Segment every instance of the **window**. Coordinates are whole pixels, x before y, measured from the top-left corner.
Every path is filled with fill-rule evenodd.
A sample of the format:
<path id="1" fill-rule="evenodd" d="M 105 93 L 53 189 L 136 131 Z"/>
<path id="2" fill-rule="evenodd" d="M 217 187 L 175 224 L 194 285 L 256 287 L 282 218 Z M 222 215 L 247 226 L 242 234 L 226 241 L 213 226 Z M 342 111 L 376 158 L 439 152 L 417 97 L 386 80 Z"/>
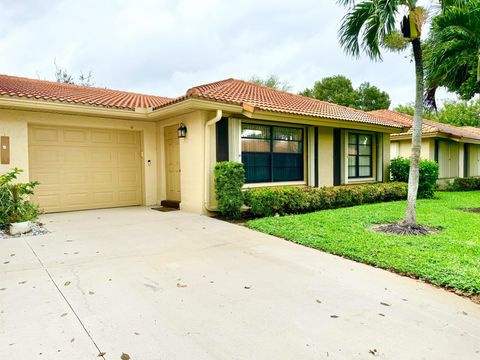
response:
<path id="1" fill-rule="evenodd" d="M 372 177 L 372 135 L 357 133 L 349 133 L 348 138 L 348 178 L 365 178 Z"/>
<path id="2" fill-rule="evenodd" d="M 283 127 L 253 124 L 242 124 L 241 142 L 242 152 L 242 161 L 245 167 L 247 183 L 273 182 L 288 181 L 298 181 L 303 180 L 303 169 L 304 165 L 303 154 L 303 129 L 297 128 Z"/>

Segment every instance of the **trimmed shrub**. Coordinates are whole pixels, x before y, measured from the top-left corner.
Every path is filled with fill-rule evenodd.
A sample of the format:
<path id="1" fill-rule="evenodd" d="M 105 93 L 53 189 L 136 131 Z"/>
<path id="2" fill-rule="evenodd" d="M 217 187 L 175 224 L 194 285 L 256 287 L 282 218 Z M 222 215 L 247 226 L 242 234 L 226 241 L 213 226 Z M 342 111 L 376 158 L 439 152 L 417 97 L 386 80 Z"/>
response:
<path id="1" fill-rule="evenodd" d="M 246 190 L 244 198 L 246 206 L 249 206 L 253 215 L 260 217 L 272 216 L 276 214 L 282 215 L 291 214 L 298 214 L 322 210 L 353 206 L 370 203 L 389 201 L 402 200 L 406 198 L 407 192 L 407 183 L 381 183 L 379 184 L 353 185 L 332 187 L 314 188 L 285 187 L 265 188 L 257 188 Z"/>
<path id="2" fill-rule="evenodd" d="M 471 191 L 480 190 L 480 178 L 466 177 L 468 178 L 458 178 L 454 179 L 451 183 L 448 184 L 446 190 L 449 191 Z"/>
<path id="3" fill-rule="evenodd" d="M 214 170 L 215 182 L 215 193 L 218 209 L 221 214 L 227 218 L 232 219 L 238 219 L 241 215 L 241 208 L 244 202 L 242 188 L 245 182 L 245 172 L 243 164 L 236 162 L 227 161 L 217 163 Z"/>
<path id="4" fill-rule="evenodd" d="M 439 165 L 434 161 L 421 159 L 419 165 L 419 185 L 417 197 L 420 198 L 433 198 L 435 190 L 437 186 L 437 182 L 439 175 Z M 399 157 L 392 160 L 389 168 L 392 180 L 395 182 L 404 182 L 408 183 L 410 164 L 410 160 L 408 159 Z"/>
<path id="5" fill-rule="evenodd" d="M 36 220 L 41 211 L 38 206 L 27 200 L 28 195 L 33 195 L 34 189 L 39 183 L 34 181 L 26 183 L 14 183 L 18 175 L 23 171 L 14 167 L 14 169 L 4 174 L 0 175 L 0 228 L 5 229 L 12 223 Z"/>

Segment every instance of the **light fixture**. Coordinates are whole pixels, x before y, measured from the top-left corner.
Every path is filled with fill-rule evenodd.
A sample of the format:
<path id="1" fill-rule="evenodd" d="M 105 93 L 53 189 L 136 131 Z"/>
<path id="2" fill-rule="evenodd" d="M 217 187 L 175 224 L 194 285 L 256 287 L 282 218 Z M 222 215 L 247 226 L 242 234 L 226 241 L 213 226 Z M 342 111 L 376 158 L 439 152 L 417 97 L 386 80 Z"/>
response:
<path id="1" fill-rule="evenodd" d="M 182 123 L 181 122 L 177 130 L 178 138 L 185 138 L 187 133 L 187 127 Z"/>

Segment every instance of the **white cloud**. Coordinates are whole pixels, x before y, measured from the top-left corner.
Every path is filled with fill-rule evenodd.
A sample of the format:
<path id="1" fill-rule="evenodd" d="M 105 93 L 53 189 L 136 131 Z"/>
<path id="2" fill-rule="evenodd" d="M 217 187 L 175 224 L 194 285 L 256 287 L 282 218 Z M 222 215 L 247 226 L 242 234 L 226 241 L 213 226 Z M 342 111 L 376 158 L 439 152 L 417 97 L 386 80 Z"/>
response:
<path id="1" fill-rule="evenodd" d="M 14 75 L 52 79 L 54 71 L 53 60 L 73 73 L 92 70 L 98 86 L 169 96 L 179 96 L 192 86 L 229 77 L 248 78 L 254 74 L 264 76 L 273 73 L 290 83 L 295 91 L 301 91 L 326 75 L 343 74 L 351 78 L 355 85 L 367 80 L 390 93 L 394 104 L 414 101 L 414 70 L 409 58 L 398 54 L 385 54 L 384 63 L 374 63 L 364 57 L 359 60 L 346 56 L 338 45 L 337 32 L 344 10 L 331 1 L 298 0 L 294 2 L 267 0 L 201 0 L 121 0 L 117 1 L 73 0 L 30 1 L 14 2 L 0 0 L 0 72 Z"/>

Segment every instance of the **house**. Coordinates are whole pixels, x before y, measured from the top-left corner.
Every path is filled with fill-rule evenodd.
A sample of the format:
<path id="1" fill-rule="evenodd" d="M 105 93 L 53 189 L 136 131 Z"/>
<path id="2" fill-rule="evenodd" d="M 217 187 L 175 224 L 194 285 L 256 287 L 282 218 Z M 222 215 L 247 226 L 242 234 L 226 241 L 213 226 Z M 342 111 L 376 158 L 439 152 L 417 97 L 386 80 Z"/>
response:
<path id="1" fill-rule="evenodd" d="M 458 127 L 425 119 L 423 122 L 422 135 L 422 141 L 421 158 L 438 161 L 440 174 L 440 182 L 459 177 L 476 177 L 480 176 L 480 129 L 471 127 Z M 407 132 L 391 134 L 391 159 L 399 156 L 404 157 L 409 157 L 411 150 L 411 142 L 413 118 L 412 116 L 389 110 L 377 110 L 369 113 L 411 128 Z"/>
<path id="2" fill-rule="evenodd" d="M 40 184 L 33 199 L 48 212 L 125 206 L 166 204 L 172 206 L 179 205 L 183 210 L 203 214 L 215 209 L 213 167 L 217 161 L 232 160 L 245 163 L 247 182 L 246 187 L 287 185 L 316 186 L 380 182 L 386 180 L 390 154 L 390 133 L 402 132 L 404 126 L 394 121 L 360 111 L 276 90 L 239 80 L 229 79 L 191 88 L 184 95 L 174 99 L 99 88 L 79 86 L 10 76 L 0 74 L 0 134 L 2 143 L 0 173 L 15 167 L 25 170 L 20 180 L 38 180 Z"/>

